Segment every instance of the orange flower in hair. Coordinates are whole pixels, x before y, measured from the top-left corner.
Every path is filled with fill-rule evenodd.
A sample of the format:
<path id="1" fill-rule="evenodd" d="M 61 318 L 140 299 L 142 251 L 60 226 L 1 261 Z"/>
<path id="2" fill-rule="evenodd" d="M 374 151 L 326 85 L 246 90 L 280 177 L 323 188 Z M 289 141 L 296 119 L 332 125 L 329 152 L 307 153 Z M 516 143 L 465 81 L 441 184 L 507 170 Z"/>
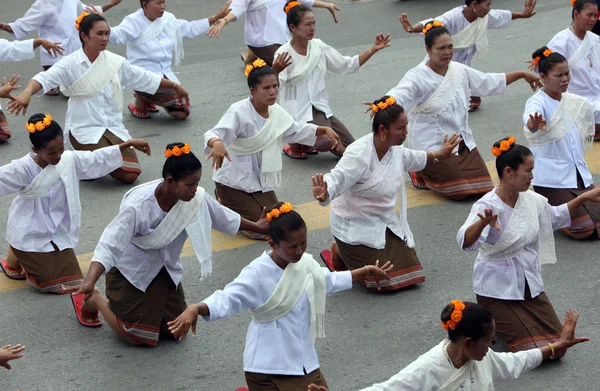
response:
<path id="1" fill-rule="evenodd" d="M 504 140 L 500 142 L 500 150 L 504 152 L 509 150 L 510 148 L 510 142 L 509 144 L 508 140 Z"/>
<path id="2" fill-rule="evenodd" d="M 275 219 L 279 218 L 282 214 L 286 214 L 292 211 L 293 207 L 291 203 L 287 202 L 286 202 L 278 208 L 275 208 L 266 214 L 266 220 L 270 222 L 274 219 Z"/>
<path id="3" fill-rule="evenodd" d="M 173 156 L 177 156 L 178 157 L 183 155 L 184 154 L 188 154 L 192 151 L 188 143 L 183 143 L 185 144 L 181 147 L 180 147 L 176 145 L 169 149 L 168 147 L 164 152 L 164 157 L 169 158 Z"/>
<path id="4" fill-rule="evenodd" d="M 512 136 L 509 136 L 507 140 L 511 146 L 513 144 L 516 142 L 516 138 Z"/>
<path id="5" fill-rule="evenodd" d="M 26 123 L 26 129 L 31 133 L 35 133 L 37 131 L 36 127 L 34 123 Z"/>
<path id="6" fill-rule="evenodd" d="M 539 56 L 535 56 L 537 57 L 533 58 L 532 62 L 535 66 L 536 68 L 539 67 L 539 64 L 541 60 L 541 57 Z"/>
<path id="7" fill-rule="evenodd" d="M 449 320 L 445 322 L 440 322 L 443 329 L 447 331 L 449 329 L 454 331 L 457 325 L 463 318 L 462 312 L 466 306 L 462 301 L 458 300 L 453 300 L 451 303 L 454 307 Z"/>
<path id="8" fill-rule="evenodd" d="M 443 27 L 444 25 L 442 22 L 435 20 L 434 21 L 426 24 L 422 31 L 422 34 L 426 34 L 432 29 L 438 27 Z"/>
<path id="9" fill-rule="evenodd" d="M 373 113 L 376 113 L 382 110 L 384 110 L 396 103 L 396 101 L 394 97 L 393 96 L 389 96 L 386 100 L 378 102 L 377 104 L 373 103 L 371 106 Z"/>
<path id="10" fill-rule="evenodd" d="M 49 115 L 45 115 L 43 119 L 34 123 L 28 122 L 25 126 L 27 130 L 31 133 L 42 131 L 51 125 L 53 120 L 52 116 L 48 114 Z"/>
<path id="11" fill-rule="evenodd" d="M 492 150 L 492 154 L 496 157 L 497 157 L 501 156 L 502 152 L 499 147 L 493 147 Z"/>
<path id="12" fill-rule="evenodd" d="M 571 0 L 571 6 L 573 7 L 577 1 L 578 0 Z"/>
<path id="13" fill-rule="evenodd" d="M 544 57 L 546 58 L 550 56 L 553 52 L 551 49 L 546 49 L 543 53 Z"/>
<path id="14" fill-rule="evenodd" d="M 492 153 L 495 157 L 499 157 L 500 156 L 505 152 L 510 150 L 512 146 L 516 142 L 516 138 L 512 136 L 510 136 L 506 139 L 501 141 L 499 145 L 499 147 L 493 147 L 492 149 Z"/>
<path id="15" fill-rule="evenodd" d="M 245 74 L 247 78 L 251 72 L 255 69 L 260 68 L 267 66 L 267 63 L 263 60 L 259 58 L 260 59 L 255 60 L 252 64 L 248 64 L 245 69 Z"/>
<path id="16" fill-rule="evenodd" d="M 85 17 L 90 15 L 91 14 L 87 12 L 83 12 L 77 17 L 75 25 L 75 27 L 79 32 L 80 26 L 82 22 Z"/>
<path id="17" fill-rule="evenodd" d="M 299 5 L 301 5 L 303 4 L 297 1 L 291 1 L 285 6 L 284 10 L 286 14 L 293 8 Z"/>

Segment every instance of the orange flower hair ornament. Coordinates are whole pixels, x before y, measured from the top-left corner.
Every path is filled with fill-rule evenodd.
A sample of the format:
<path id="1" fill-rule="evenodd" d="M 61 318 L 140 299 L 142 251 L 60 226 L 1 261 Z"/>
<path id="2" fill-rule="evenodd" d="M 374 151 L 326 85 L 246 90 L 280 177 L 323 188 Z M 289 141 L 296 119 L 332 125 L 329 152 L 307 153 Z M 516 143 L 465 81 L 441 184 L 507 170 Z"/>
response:
<path id="1" fill-rule="evenodd" d="M 164 152 L 164 157 L 169 158 L 173 156 L 177 156 L 178 157 L 183 155 L 184 154 L 189 154 L 191 151 L 190 147 L 188 143 L 185 143 L 184 146 L 180 147 L 179 146 L 175 146 L 170 149 L 167 148 Z"/>
<path id="2" fill-rule="evenodd" d="M 571 0 L 571 6 L 573 7 L 577 1 L 578 0 Z"/>
<path id="3" fill-rule="evenodd" d="M 33 134 L 33 133 L 37 132 L 42 131 L 51 125 L 53 119 L 51 115 L 47 114 L 41 121 L 38 121 L 34 123 L 27 122 L 25 126 L 28 131 Z"/>
<path id="4" fill-rule="evenodd" d="M 86 16 L 90 15 L 90 13 L 86 12 L 82 12 L 76 19 L 75 27 L 79 32 L 80 26 L 83 20 Z"/>
<path id="5" fill-rule="evenodd" d="M 454 307 L 453 311 L 449 320 L 445 322 L 441 321 L 440 323 L 442 327 L 445 331 L 451 330 L 455 330 L 457 325 L 461 321 L 463 316 L 462 312 L 465 308 L 465 304 L 459 300 L 453 300 L 451 303 Z"/>
<path id="6" fill-rule="evenodd" d="M 382 110 L 384 110 L 396 103 L 396 101 L 394 97 L 393 96 L 389 96 L 385 101 L 382 101 L 376 104 L 374 102 L 371 106 L 373 113 L 376 113 Z"/>
<path id="7" fill-rule="evenodd" d="M 493 147 L 492 149 L 492 153 L 495 157 L 499 157 L 500 156 L 505 152 L 511 149 L 512 145 L 515 144 L 516 140 L 512 135 L 505 140 L 502 140 L 499 147 Z"/>
<path id="8" fill-rule="evenodd" d="M 435 20 L 434 21 L 426 24 L 422 31 L 422 34 L 426 34 L 432 29 L 438 27 L 443 27 L 444 25 L 442 22 Z"/>
<path id="9" fill-rule="evenodd" d="M 282 214 L 286 214 L 292 211 L 293 207 L 291 203 L 287 202 L 286 202 L 278 208 L 275 208 L 266 214 L 266 220 L 270 222 L 274 219 L 275 219 L 279 218 Z"/>
<path id="10" fill-rule="evenodd" d="M 299 5 L 302 5 L 302 3 L 298 1 L 291 1 L 285 6 L 284 10 L 286 14 L 293 8 Z"/>
<path id="11" fill-rule="evenodd" d="M 248 64 L 245 69 L 245 76 L 248 77 L 251 72 L 255 69 L 260 68 L 267 66 L 267 63 L 263 60 L 259 58 L 260 59 L 255 60 L 252 64 Z"/>

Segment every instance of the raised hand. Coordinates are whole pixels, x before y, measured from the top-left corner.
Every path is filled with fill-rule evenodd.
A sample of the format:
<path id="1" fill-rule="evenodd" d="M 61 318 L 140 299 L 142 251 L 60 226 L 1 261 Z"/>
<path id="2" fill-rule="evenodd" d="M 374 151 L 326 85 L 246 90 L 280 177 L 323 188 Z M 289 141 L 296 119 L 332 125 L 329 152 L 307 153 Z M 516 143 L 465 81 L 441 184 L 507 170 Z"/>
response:
<path id="1" fill-rule="evenodd" d="M 537 67 L 534 63 L 533 60 L 527 60 L 526 62 L 527 66 L 530 71 L 535 72 L 537 71 Z"/>
<path id="2" fill-rule="evenodd" d="M 562 334 L 560 339 L 554 344 L 556 349 L 559 350 L 567 349 L 575 345 L 580 343 L 589 341 L 589 338 L 585 337 L 576 337 L 575 332 L 577 324 L 579 317 L 579 313 L 574 313 L 572 309 L 569 309 L 566 314 L 563 324 Z"/>
<path id="3" fill-rule="evenodd" d="M 41 39 L 41 45 L 52 57 L 56 57 L 59 55 L 63 56 L 64 52 L 64 47 L 60 46 L 61 42 L 56 42 L 54 43 L 49 41 L 45 39 Z"/>
<path id="4" fill-rule="evenodd" d="M 454 149 L 462 142 L 462 138 L 459 134 L 455 132 L 449 139 L 447 134 L 444 137 L 444 141 L 442 147 L 437 151 L 436 151 L 434 156 L 439 159 L 445 159 L 450 158 L 453 154 Z"/>
<path id="5" fill-rule="evenodd" d="M 530 18 L 536 14 L 535 9 L 535 5 L 536 7 L 537 0 L 526 0 L 525 2 L 524 9 L 522 13 L 523 18 Z"/>
<path id="6" fill-rule="evenodd" d="M 375 51 L 379 51 L 385 48 L 389 47 L 391 39 L 389 34 L 388 33 L 385 37 L 383 34 L 377 34 L 373 48 Z"/>
<path id="7" fill-rule="evenodd" d="M 20 344 L 16 345 L 7 345 L 0 348 L 0 366 L 1 366 L 9 370 L 12 368 L 8 361 L 14 360 L 23 357 L 21 353 L 26 347 Z"/>
<path id="8" fill-rule="evenodd" d="M 526 72 L 525 73 L 524 78 L 525 80 L 530 86 L 533 92 L 535 92 L 538 88 L 542 88 L 543 84 L 539 76 L 532 73 Z"/>
<path id="9" fill-rule="evenodd" d="M 400 17 L 399 18 L 401 24 L 406 32 L 411 33 L 413 32 L 413 27 L 411 23 L 410 23 L 406 14 L 407 13 L 402 13 Z"/>
<path id="10" fill-rule="evenodd" d="M 288 66 L 292 64 L 292 56 L 288 52 L 284 52 L 279 54 L 275 60 L 274 60 L 272 68 L 274 72 L 278 74 L 279 73 L 286 69 Z"/>
<path id="11" fill-rule="evenodd" d="M 30 95 L 25 91 L 8 103 L 7 108 L 9 113 L 13 114 L 17 117 L 21 112 L 24 116 L 30 103 Z"/>
<path id="12" fill-rule="evenodd" d="M 213 144 L 212 150 L 206 160 L 213 159 L 212 164 L 212 168 L 218 170 L 222 167 L 223 161 L 225 157 L 231 162 L 231 157 L 221 141 L 215 140 Z"/>
<path id="13" fill-rule="evenodd" d="M 531 113 L 529 116 L 530 120 L 529 121 L 528 128 L 531 130 L 538 130 L 547 131 L 547 127 L 546 126 L 547 122 L 546 121 L 543 117 L 543 115 L 536 112 L 532 115 Z"/>
<path id="14" fill-rule="evenodd" d="M 193 334 L 196 334 L 197 321 L 199 316 L 198 305 L 192 304 L 187 307 L 185 311 L 178 316 L 175 320 L 167 322 L 169 329 L 176 339 L 181 340 L 188 334 L 190 327 L 191 327 Z"/>
<path id="15" fill-rule="evenodd" d="M 376 260 L 375 267 L 367 266 L 367 276 L 372 276 L 376 283 L 377 290 L 380 290 L 380 281 L 384 279 L 389 280 L 388 272 L 390 272 L 393 268 L 393 264 L 388 260 L 383 266 L 379 267 L 379 260 Z"/>
<path id="16" fill-rule="evenodd" d="M 11 92 L 20 89 L 22 85 L 16 85 L 22 76 L 13 74 L 8 82 L 6 81 L 6 77 L 3 77 L 2 81 L 2 85 L 0 88 L 0 98 L 10 99 L 11 101 L 16 99 L 11 95 Z"/>
<path id="17" fill-rule="evenodd" d="M 316 200 L 320 202 L 325 202 L 329 198 L 328 191 L 328 187 L 327 183 L 324 179 L 323 174 L 319 173 L 312 177 L 312 189 L 313 195 Z"/>
<path id="18" fill-rule="evenodd" d="M 500 225 L 498 223 L 498 214 L 492 212 L 494 211 L 490 208 L 486 208 L 488 209 L 484 209 L 483 215 L 480 211 L 477 215 L 486 225 L 489 225 L 498 231 L 502 230 L 501 229 Z"/>
<path id="19" fill-rule="evenodd" d="M 231 10 L 230 6 L 232 1 L 233 0 L 228 0 L 219 11 L 215 15 L 215 19 L 218 20 L 223 18 L 227 15 L 228 15 Z"/>
<path id="20" fill-rule="evenodd" d="M 341 9 L 336 4 L 332 3 L 328 3 L 328 6 L 326 7 L 330 13 L 331 13 L 335 23 L 338 23 L 337 14 L 336 16 L 336 11 L 340 11 Z"/>

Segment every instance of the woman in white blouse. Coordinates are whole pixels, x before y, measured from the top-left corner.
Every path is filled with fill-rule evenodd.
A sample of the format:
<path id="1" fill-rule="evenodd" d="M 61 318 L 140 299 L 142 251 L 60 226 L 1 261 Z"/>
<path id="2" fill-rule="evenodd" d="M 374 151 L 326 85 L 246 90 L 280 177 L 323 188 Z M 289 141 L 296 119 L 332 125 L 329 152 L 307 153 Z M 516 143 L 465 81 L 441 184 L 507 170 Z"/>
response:
<path id="1" fill-rule="evenodd" d="M 275 54 L 276 58 L 283 57 L 276 61 L 283 63 L 285 68 L 278 73 L 280 84 L 279 101 L 282 107 L 297 121 L 304 121 L 323 126 L 331 127 L 340 137 L 340 143 L 336 149 L 330 151 L 338 156 L 342 155 L 345 148 L 353 142 L 354 138 L 346 126 L 334 116 L 330 107 L 325 85 L 325 78 L 327 71 L 339 74 L 348 74 L 356 71 L 377 52 L 389 46 L 390 38 L 381 34 L 377 35 L 374 45 L 362 54 L 351 57 L 342 55 L 336 50 L 319 39 L 314 39 L 316 27 L 315 16 L 309 7 L 296 1 L 291 1 L 286 6 L 287 24 L 292 34 L 292 39 L 280 47 Z M 288 156 L 298 159 L 305 159 L 307 153 L 311 154 L 318 153 L 314 147 L 297 144 L 291 144 L 283 149 Z"/>
<path id="2" fill-rule="evenodd" d="M 553 231 L 568 227 L 571 223 L 571 218 L 584 203 L 600 201 L 600 188 L 593 189 L 560 206 L 550 206 L 546 198 L 528 189 L 533 181 L 534 157 L 527 147 L 517 144 L 513 136 L 496 142 L 492 151 L 496 157 L 496 167 L 501 183 L 474 204 L 466 221 L 457 233 L 457 244 L 466 251 L 478 251 L 473 273 L 473 286 L 479 304 L 485 307 L 493 314 L 496 324 L 496 333 L 513 352 L 543 347 L 560 339 L 563 327 L 545 291 L 541 271 L 541 264 L 556 263 Z M 563 351 L 556 353 L 557 357 L 564 355 Z"/>
<path id="3" fill-rule="evenodd" d="M 232 236 L 242 229 L 268 233 L 268 224 L 264 216 L 256 223 L 243 219 L 236 213 L 222 206 L 199 186 L 202 170 L 201 161 L 192 153 L 188 143 L 171 143 L 165 150 L 166 159 L 162 171 L 162 178 L 138 186 L 126 193 L 118 214 L 104 231 L 94 252 L 88 274 L 80 286 L 64 289 L 76 295 L 85 294 L 86 303 L 101 313 L 104 319 L 117 335 L 132 345 L 156 346 L 160 337 L 172 337 L 166 323 L 175 319 L 186 309 L 185 295 L 181 284 L 183 269 L 181 252 L 188 237 L 200 264 L 202 279 L 210 274 L 212 267 L 211 257 L 212 253 L 211 228 Z M 102 274 L 106 274 L 106 300 L 95 286 Z"/>
<path id="4" fill-rule="evenodd" d="M 592 149 L 595 130 L 594 107 L 586 98 L 567 92 L 571 76 L 568 61 L 563 55 L 553 51 L 544 46 L 533 53 L 532 57 L 537 65 L 544 87 L 527 101 L 523 115 L 524 131 L 537 164 L 534 170 L 534 178 L 532 182 L 535 191 L 547 198 L 550 205 L 561 205 L 594 188 L 592 176 L 585 160 L 585 152 Z M 584 239 L 594 236 L 598 238 L 598 227 L 600 223 L 600 203 L 585 203 L 571 216 L 571 225 L 560 230 L 567 236 L 574 239 Z"/>
<path id="5" fill-rule="evenodd" d="M 547 46 L 554 51 L 560 53 L 568 59 L 571 76 L 568 92 L 587 98 L 594 106 L 596 129 L 595 141 L 600 140 L 600 37 L 591 31 L 598 19 L 598 6 L 596 0 L 577 0 L 573 3 L 572 14 L 572 22 L 570 26 L 556 34 L 550 41 Z"/>
<path id="6" fill-rule="evenodd" d="M 321 370 L 315 346 L 316 338 L 325 338 L 326 297 L 341 291 L 351 289 L 353 283 L 361 281 L 368 275 L 376 281 L 385 281 L 391 266 L 389 262 L 382 266 L 366 266 L 353 271 L 331 272 L 324 269 L 307 251 L 307 228 L 305 222 L 290 203 L 277 203 L 267 214 L 271 251 L 266 251 L 244 268 L 236 279 L 201 302 L 190 305 L 182 315 L 168 325 L 175 338 L 182 339 L 191 329 L 195 334 L 198 317 L 202 316 L 208 322 L 224 319 L 249 309 L 253 319 L 248 328 L 243 360 L 246 381 L 250 391 L 305 391 L 311 383 L 321 386 L 328 386 Z"/>
<path id="7" fill-rule="evenodd" d="M 140 0 L 140 9 L 124 18 L 118 26 L 110 28 L 110 43 L 116 45 L 127 44 L 127 59 L 133 65 L 141 67 L 169 80 L 179 83 L 178 79 L 171 69 L 174 58 L 176 67 L 180 64 L 184 56 L 183 38 L 194 38 L 204 34 L 215 21 L 225 16 L 229 11 L 230 0 L 224 6 L 218 13 L 211 17 L 189 22 L 183 19 L 177 19 L 173 14 L 166 11 L 166 0 Z M 150 94 L 140 91 L 135 91 L 135 104 L 128 104 L 129 110 L 134 117 L 142 119 L 151 119 L 150 113 L 155 113 L 159 111 L 157 106 L 163 107 L 170 116 L 177 119 L 186 119 L 190 113 L 190 106 L 179 102 L 173 90 L 165 89 L 160 89 L 154 94 Z"/>
<path id="8" fill-rule="evenodd" d="M 69 97 L 65 128 L 65 142 L 77 150 L 94 150 L 106 146 L 119 144 L 131 137 L 123 123 L 122 106 L 122 86 L 152 94 L 160 88 L 173 90 L 179 100 L 188 103 L 188 93 L 182 86 L 144 69 L 130 64 L 126 59 L 106 50 L 109 41 L 110 29 L 104 17 L 98 14 L 83 13 L 77 20 L 80 37 L 83 47 L 55 64 L 52 68 L 33 77 L 21 94 L 8 104 L 9 112 L 18 115 L 26 111 L 34 94 L 60 86 L 63 93 Z M 142 171 L 138 158 L 134 151 L 128 149 L 123 152 L 123 166 L 110 173 L 115 180 L 128 184 L 135 182 Z"/>
<path id="9" fill-rule="evenodd" d="M 98 149 L 94 152 L 84 151 L 64 151 L 63 129 L 49 115 L 35 114 L 29 118 L 26 125 L 33 152 L 0 168 L 0 195 L 17 194 L 10 207 L 6 233 L 6 239 L 10 247 L 7 259 L 0 261 L 0 265 L 9 279 L 27 279 L 29 283 L 42 292 L 63 293 L 60 287 L 81 284 L 83 277 L 74 249 L 78 243 L 81 221 L 81 208 L 79 196 L 79 181 L 94 179 L 104 176 L 122 165 L 122 150 L 134 148 L 150 155 L 150 148 L 146 140 L 130 140 L 114 146 Z M 89 315 L 82 313 L 82 297 L 73 297 L 78 320 L 85 326 L 97 325 L 97 316 L 89 307 L 83 306 L 83 310 Z"/>
<path id="10" fill-rule="evenodd" d="M 231 4 L 231 11 L 212 25 L 208 33 L 209 37 L 218 37 L 224 26 L 239 19 L 246 12 L 244 39 L 249 51 L 243 60 L 248 64 L 252 63 L 257 57 L 266 61 L 269 66 L 273 66 L 275 53 L 278 48 L 290 39 L 290 33 L 286 21 L 286 17 L 284 9 L 288 0 L 233 0 Z M 337 23 L 336 11 L 341 9 L 333 3 L 317 0 L 300 0 L 299 2 L 310 7 L 324 8 L 328 9 Z"/>
<path id="11" fill-rule="evenodd" d="M 526 0 L 523 12 L 513 12 L 506 10 L 491 9 L 492 0 L 465 0 L 465 5 L 456 7 L 434 19 L 443 23 L 453 37 L 454 49 L 453 60 L 471 67 L 472 60 L 478 52 L 486 52 L 488 44 L 487 30 L 508 28 L 515 19 L 529 18 L 535 15 L 536 0 Z M 399 20 L 407 33 L 421 33 L 429 19 L 412 26 L 408 20 L 407 15 L 403 13 Z M 469 112 L 477 111 L 481 103 L 481 97 L 471 96 Z"/>
<path id="12" fill-rule="evenodd" d="M 318 174 L 313 178 L 313 196 L 324 206 L 331 202 L 330 220 L 331 230 L 335 240 L 331 252 L 324 250 L 322 256 L 330 270 L 352 270 L 376 264 L 377 260 L 390 260 L 394 267 L 388 274 L 390 279 L 381 283 L 381 291 L 395 290 L 423 282 L 426 278 L 416 253 L 414 239 L 407 221 L 407 206 L 404 179 L 404 171 L 419 170 L 430 165 L 434 165 L 451 156 L 453 149 L 462 141 L 456 133 L 451 137 L 446 136 L 440 150 L 427 152 L 408 149 L 402 146 L 407 136 L 408 117 L 403 108 L 395 102 L 393 97 L 385 96 L 371 104 L 374 115 L 371 134 L 364 136 L 350 145 L 334 169 L 328 175 Z M 366 278 L 362 283 L 372 291 L 379 291 L 373 278 Z M 396 215 L 395 208 L 400 198 L 400 212 Z"/>
<path id="13" fill-rule="evenodd" d="M 576 337 L 575 332 L 579 316 L 571 310 L 567 312 L 564 321 L 564 327 L 560 339 L 551 344 L 516 353 L 497 353 L 489 348 L 496 326 L 495 320 L 487 309 L 475 303 L 454 300 L 442 310 L 440 323 L 447 332 L 447 338 L 386 381 L 361 390 L 366 391 L 470 391 L 493 390 L 495 382 L 517 379 L 524 373 L 538 367 L 544 360 L 556 358 L 558 353 L 566 350 L 580 343 L 589 341 L 588 337 Z M 311 385 L 308 391 L 327 391 L 326 388 Z"/>
<path id="14" fill-rule="evenodd" d="M 337 147 L 340 138 L 331 128 L 294 120 L 276 101 L 278 96 L 279 84 L 276 74 L 263 60 L 258 60 L 246 68 L 247 81 L 251 96 L 231 105 L 215 127 L 204 134 L 205 153 L 213 162 L 213 179 L 216 185 L 215 194 L 221 203 L 235 211 L 247 219 L 254 221 L 263 213 L 264 208 L 269 208 L 278 202 L 275 190 L 282 185 L 282 148 L 284 143 L 293 142 L 311 146 L 319 140 L 319 145 L 323 145 L 323 152 Z M 266 239 L 265 235 L 243 231 L 248 237 L 259 240 Z"/>

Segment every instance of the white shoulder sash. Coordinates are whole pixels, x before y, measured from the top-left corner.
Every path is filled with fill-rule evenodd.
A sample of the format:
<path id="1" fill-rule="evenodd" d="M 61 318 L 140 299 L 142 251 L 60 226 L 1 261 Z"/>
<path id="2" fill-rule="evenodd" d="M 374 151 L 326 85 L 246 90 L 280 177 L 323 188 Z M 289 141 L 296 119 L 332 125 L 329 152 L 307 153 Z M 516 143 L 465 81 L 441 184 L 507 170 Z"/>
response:
<path id="1" fill-rule="evenodd" d="M 293 64 L 294 66 L 284 83 L 294 86 L 302 83 L 307 80 L 318 65 L 321 58 L 324 43 L 319 39 L 313 39 L 308 42 L 307 54 L 303 61 L 299 64 Z M 280 50 L 284 51 L 294 50 L 291 45 L 289 40 Z"/>
<path id="2" fill-rule="evenodd" d="M 261 170 L 261 175 L 260 180 L 263 191 L 269 191 L 281 186 L 281 181 L 282 159 L 281 152 L 283 145 L 283 134 L 293 125 L 294 121 L 292 117 L 279 105 L 276 103 L 268 108 L 269 117 L 261 130 L 253 136 L 248 138 L 235 138 L 227 148 L 228 152 L 233 155 L 248 155 L 260 152 L 262 151 Z"/>
<path id="3" fill-rule="evenodd" d="M 33 181 L 19 192 L 19 196 L 24 199 L 29 200 L 37 199 L 43 197 L 61 176 L 69 173 L 72 169 L 74 162 L 73 152 L 69 151 L 65 151 L 61 156 L 60 162 L 56 165 L 47 165 L 40 174 L 35 177 Z"/>
<path id="4" fill-rule="evenodd" d="M 517 202 L 507 225 L 497 243 L 493 245 L 485 243 L 480 247 L 479 251 L 485 259 L 494 260 L 504 260 L 512 258 L 522 251 L 525 247 L 535 241 L 539 235 L 537 249 L 540 264 L 556 263 L 555 247 L 550 208 L 546 198 L 532 191 L 520 192 Z"/>
<path id="5" fill-rule="evenodd" d="M 600 37 L 590 31 L 587 31 L 583 41 L 573 56 L 568 59 L 569 67 L 572 69 L 580 63 L 589 56 L 592 56 L 592 61 L 596 66 L 600 66 L 600 56 L 599 54 L 600 48 L 597 46 L 600 45 Z"/>
<path id="6" fill-rule="evenodd" d="M 175 44 L 173 50 L 175 61 L 175 65 L 179 66 L 185 54 L 183 44 L 183 39 L 177 18 L 171 13 L 165 12 L 162 17 L 158 18 L 150 23 L 137 39 L 127 44 L 130 47 L 138 46 L 148 41 L 157 37 L 162 31 L 167 30 L 168 34 L 175 38 Z"/>
<path id="7" fill-rule="evenodd" d="M 104 50 L 92 64 L 90 68 L 85 72 L 83 76 L 70 86 L 61 86 L 61 92 L 70 97 L 90 97 L 95 96 L 101 93 L 103 89 L 108 83 L 112 83 L 113 93 L 113 98 L 117 106 L 121 109 L 123 101 L 119 72 L 125 58 L 108 51 Z"/>
<path id="8" fill-rule="evenodd" d="M 494 391 L 493 380 L 493 376 L 491 364 L 489 357 L 485 356 L 481 361 L 470 360 L 452 374 L 452 375 L 437 391 L 455 391 L 461 388 L 461 385 L 466 381 L 470 382 L 471 372 L 473 372 L 478 381 L 477 388 L 478 391 Z M 450 342 L 449 340 L 445 340 L 439 345 L 443 351 L 444 356 L 449 359 L 447 348 Z"/>
<path id="9" fill-rule="evenodd" d="M 476 49 L 478 53 L 484 53 L 488 45 L 488 38 L 487 34 L 489 14 L 482 18 L 478 18 L 467 26 L 465 29 L 452 36 L 453 47 L 458 50 L 466 49 L 476 44 Z"/>
<path id="10" fill-rule="evenodd" d="M 568 134 L 574 123 L 581 135 L 584 151 L 592 150 L 595 131 L 595 119 L 593 106 L 586 98 L 566 92 L 562 94 L 559 105 L 548 122 L 546 131 L 539 130 L 534 133 L 530 131 L 526 125 L 524 127 L 524 133 L 530 145 L 545 145 L 554 143 L 558 141 Z"/>
<path id="11" fill-rule="evenodd" d="M 202 187 L 198 187 L 195 197 L 189 202 L 178 201 L 171 209 L 155 229 L 149 235 L 133 237 L 132 244 L 144 250 L 158 250 L 166 247 L 171 243 L 185 230 L 187 233 L 197 258 L 200 263 L 201 269 L 201 279 L 212 273 L 212 256 L 211 219 L 209 211 L 205 201 L 205 191 Z M 127 192 L 123 199 L 124 202 L 132 192 L 146 186 L 151 186 L 164 180 L 160 179 L 137 186 Z"/>
<path id="12" fill-rule="evenodd" d="M 325 272 L 311 254 L 304 253 L 300 261 L 296 263 L 289 263 L 286 267 L 280 280 L 270 298 L 263 305 L 251 311 L 254 321 L 258 323 L 272 322 L 285 316 L 295 307 L 303 293 L 307 294 L 310 303 L 311 317 L 311 336 L 313 344 L 316 338 L 325 338 L 324 323 L 326 296 L 326 283 Z"/>
<path id="13" fill-rule="evenodd" d="M 447 72 L 439 86 L 434 92 L 426 101 L 412 109 L 411 112 L 430 117 L 438 116 L 442 112 L 450 105 L 456 94 L 465 94 L 465 102 L 469 102 L 470 91 L 465 91 L 464 81 L 467 76 L 463 65 L 457 62 L 451 61 L 448 68 Z M 424 62 L 420 66 L 428 67 Z"/>

